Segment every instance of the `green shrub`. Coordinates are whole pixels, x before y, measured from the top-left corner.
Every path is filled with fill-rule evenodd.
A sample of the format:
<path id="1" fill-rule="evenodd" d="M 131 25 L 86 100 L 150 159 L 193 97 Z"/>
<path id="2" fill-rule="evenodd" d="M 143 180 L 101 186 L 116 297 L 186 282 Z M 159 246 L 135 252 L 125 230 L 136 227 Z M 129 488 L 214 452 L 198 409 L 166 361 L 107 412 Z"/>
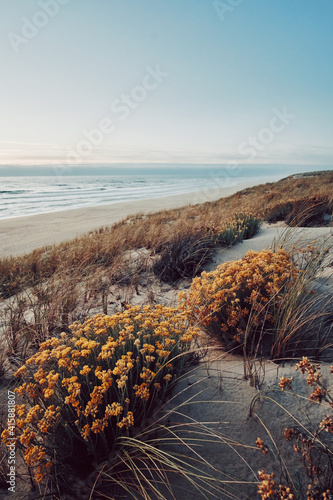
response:
<path id="1" fill-rule="evenodd" d="M 217 242 L 218 244 L 224 247 L 228 247 L 234 245 L 243 241 L 245 229 L 243 228 L 239 228 L 236 224 L 232 226 L 229 226 L 221 231 L 222 232 L 218 235 Z"/>
<path id="2" fill-rule="evenodd" d="M 257 217 L 251 214 L 243 213 L 241 213 L 236 215 L 236 224 L 239 229 L 244 230 L 243 235 L 243 239 L 249 239 L 253 237 L 259 230 L 261 226 L 261 220 Z"/>
<path id="3" fill-rule="evenodd" d="M 249 239 L 255 235 L 259 231 L 261 224 L 261 220 L 251 214 L 244 213 L 240 213 L 235 216 L 235 219 L 232 223 L 221 230 L 217 237 L 217 243 L 222 246 L 226 246 L 227 247 L 241 242 L 245 239 Z"/>

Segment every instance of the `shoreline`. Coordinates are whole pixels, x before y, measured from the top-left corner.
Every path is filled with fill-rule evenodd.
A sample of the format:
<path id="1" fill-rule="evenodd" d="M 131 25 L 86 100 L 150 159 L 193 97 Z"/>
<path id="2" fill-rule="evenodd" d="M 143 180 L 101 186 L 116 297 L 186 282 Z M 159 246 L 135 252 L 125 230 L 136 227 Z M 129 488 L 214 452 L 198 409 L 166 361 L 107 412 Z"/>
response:
<path id="1" fill-rule="evenodd" d="M 200 192 L 214 191 L 218 188 L 230 188 L 245 183 L 259 183 L 262 178 L 273 183 L 281 179 L 280 175 L 270 175 L 266 172 L 264 176 L 244 176 L 238 177 L 231 172 L 208 172 L 205 177 L 192 176 L 188 177 L 180 175 L 179 180 L 176 176 L 157 175 L 156 179 L 144 176 L 137 179 L 123 175 L 118 179 L 108 176 L 85 176 L 78 178 L 70 176 L 61 183 L 54 183 L 54 178 L 37 177 L 43 181 L 16 176 L 9 179 L 2 185 L 0 175 L 0 221 L 4 220 L 58 212 L 68 209 L 72 210 L 103 206 L 126 202 L 142 202 L 155 198 L 159 198 L 188 195 Z M 26 190 L 24 179 L 26 179 L 28 185 Z"/>
<path id="2" fill-rule="evenodd" d="M 104 226 L 109 226 L 131 215 L 154 212 L 168 209 L 179 208 L 191 204 L 203 203 L 209 201 L 214 201 L 233 194 L 246 188 L 270 182 L 269 178 L 257 179 L 241 182 L 236 185 L 207 190 L 207 189 L 188 193 L 142 200 L 128 201 L 111 204 L 80 208 L 67 209 L 61 211 L 30 215 L 0 220 L 0 258 L 27 254 L 36 249 L 68 241 Z"/>

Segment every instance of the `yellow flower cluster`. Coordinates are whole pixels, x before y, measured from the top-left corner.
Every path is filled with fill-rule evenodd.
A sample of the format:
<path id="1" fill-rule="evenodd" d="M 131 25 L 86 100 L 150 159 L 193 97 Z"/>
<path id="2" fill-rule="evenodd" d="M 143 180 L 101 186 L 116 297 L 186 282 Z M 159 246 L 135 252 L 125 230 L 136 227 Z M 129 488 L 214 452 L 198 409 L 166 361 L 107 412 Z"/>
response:
<path id="1" fill-rule="evenodd" d="M 199 320 L 210 333 L 217 333 L 228 347 L 234 347 L 244 342 L 245 332 L 249 331 L 249 319 L 251 319 L 251 328 L 259 330 L 264 324 L 267 328 L 274 323 L 274 309 L 283 297 L 283 293 L 297 276 L 297 272 L 293 265 L 289 254 L 282 249 L 275 252 L 264 250 L 259 252 L 249 251 L 243 259 L 224 263 L 211 272 L 203 272 L 201 276 L 193 280 L 190 290 L 179 294 L 180 305 L 183 311 L 187 313 L 192 320 Z"/>
<path id="2" fill-rule="evenodd" d="M 17 407 L 19 441 L 24 450 L 26 465 L 36 467 L 35 480 L 42 480 L 49 471 L 48 451 L 57 443 L 57 432 L 68 433 L 68 440 L 73 439 L 73 434 L 85 444 L 88 454 L 96 460 L 99 456 L 98 443 L 108 443 L 109 453 L 118 435 L 128 432 L 135 425 L 140 425 L 154 407 L 154 398 L 158 391 L 160 401 L 166 395 L 170 381 L 176 379 L 187 359 L 186 354 L 193 339 L 199 332 L 189 324 L 186 314 L 178 309 L 158 305 L 153 308 L 148 306 L 127 308 L 124 312 L 109 316 L 100 314 L 81 323 L 76 322 L 70 328 L 72 334 L 62 334 L 60 339 L 50 339 L 43 343 L 38 352 L 15 374 L 23 381 L 15 391 L 26 403 Z M 102 439 L 98 440 L 93 435 L 103 434 Z"/>

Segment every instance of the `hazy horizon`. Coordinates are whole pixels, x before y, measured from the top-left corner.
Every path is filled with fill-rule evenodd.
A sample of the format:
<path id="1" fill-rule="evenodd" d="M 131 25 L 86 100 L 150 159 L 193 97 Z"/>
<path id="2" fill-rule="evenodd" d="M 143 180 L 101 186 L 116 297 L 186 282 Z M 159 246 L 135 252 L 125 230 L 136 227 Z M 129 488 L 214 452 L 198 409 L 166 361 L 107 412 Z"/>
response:
<path id="1" fill-rule="evenodd" d="M 236 164 L 230 165 L 218 163 L 202 164 L 170 164 L 166 163 L 152 164 L 135 164 L 127 163 L 125 164 L 108 164 L 84 165 L 72 167 L 65 165 L 58 165 L 6 166 L 0 165 L 0 177 L 31 176 L 51 176 L 59 177 L 84 176 L 113 175 L 155 175 L 190 176 L 196 175 L 203 177 L 212 177 L 221 175 L 223 172 L 233 177 L 241 178 L 244 177 L 260 176 L 264 172 L 265 176 L 271 172 L 272 176 L 276 176 L 283 175 L 287 176 L 292 174 L 331 170 L 327 165 L 296 165 L 274 164 L 267 165 L 261 164 L 246 164 L 248 165 Z"/>

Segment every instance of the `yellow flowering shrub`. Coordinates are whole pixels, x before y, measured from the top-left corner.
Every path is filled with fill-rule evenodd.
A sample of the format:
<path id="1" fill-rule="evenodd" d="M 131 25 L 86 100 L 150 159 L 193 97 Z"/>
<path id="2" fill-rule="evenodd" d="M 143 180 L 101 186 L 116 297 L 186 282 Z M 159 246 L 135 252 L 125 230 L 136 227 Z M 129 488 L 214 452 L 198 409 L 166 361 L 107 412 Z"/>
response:
<path id="1" fill-rule="evenodd" d="M 273 327 L 275 309 L 283 299 L 283 294 L 293 282 L 297 275 L 290 256 L 287 252 L 281 249 L 276 252 L 265 250 L 259 252 L 249 251 L 243 259 L 223 263 L 211 272 L 203 272 L 200 277 L 194 279 L 189 291 L 179 293 L 179 299 L 182 310 L 188 314 L 192 321 L 199 321 L 209 333 L 217 334 L 227 349 L 241 347 L 247 342 L 247 349 L 251 350 L 255 345 L 258 333 L 264 331 L 268 331 Z"/>
<path id="2" fill-rule="evenodd" d="M 165 397 L 190 357 L 189 348 L 191 341 L 197 334 L 196 329 L 188 326 L 186 314 L 170 307 L 158 305 L 154 308 L 136 306 L 111 316 L 100 314 L 81 324 L 77 322 L 70 327 L 71 335 L 63 333 L 60 338 L 52 338 L 43 343 L 38 352 L 27 361 L 16 373 L 22 384 L 15 390 L 24 403 L 16 406 L 16 421 L 17 440 L 23 451 L 25 462 L 35 473 L 35 480 L 42 481 L 49 473 L 56 455 L 58 466 L 70 466 L 75 469 L 79 462 L 89 465 L 106 459 L 117 442 L 117 437 L 134 433 L 144 424 L 145 420 Z M 4 431 L 1 438 L 5 441 L 9 438 Z"/>

